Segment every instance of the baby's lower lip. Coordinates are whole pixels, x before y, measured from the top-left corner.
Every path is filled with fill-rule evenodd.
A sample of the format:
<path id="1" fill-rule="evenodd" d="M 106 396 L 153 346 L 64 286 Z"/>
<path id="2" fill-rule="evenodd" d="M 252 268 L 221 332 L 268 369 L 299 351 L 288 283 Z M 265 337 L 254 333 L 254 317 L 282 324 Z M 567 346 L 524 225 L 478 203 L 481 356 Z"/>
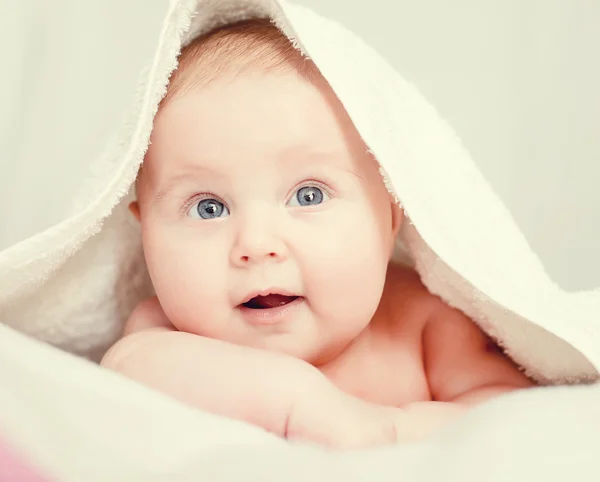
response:
<path id="1" fill-rule="evenodd" d="M 259 326 L 270 325 L 283 322 L 288 320 L 300 306 L 304 301 L 304 297 L 298 297 L 289 303 L 272 308 L 258 309 L 249 308 L 243 305 L 239 305 L 238 307 L 245 321 L 253 325 Z"/>

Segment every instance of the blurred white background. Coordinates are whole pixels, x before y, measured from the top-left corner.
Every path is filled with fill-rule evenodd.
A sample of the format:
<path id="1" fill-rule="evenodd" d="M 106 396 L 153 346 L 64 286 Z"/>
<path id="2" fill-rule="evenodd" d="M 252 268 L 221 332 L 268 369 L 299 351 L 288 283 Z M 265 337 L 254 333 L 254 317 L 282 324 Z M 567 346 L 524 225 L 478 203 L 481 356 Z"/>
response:
<path id="1" fill-rule="evenodd" d="M 503 199 L 550 274 L 564 289 L 577 290 L 600 286 L 600 258 L 595 249 L 600 243 L 600 92 L 600 64 L 597 52 L 600 41 L 600 0 L 372 0 L 368 2 L 341 0 L 295 0 L 339 21 L 365 38 L 426 95 L 463 139 L 485 176 Z M 166 7 L 167 1 L 127 0 L 129 9 L 138 8 L 146 15 L 131 34 L 131 21 L 114 14 L 123 0 L 106 0 L 92 3 L 67 0 L 20 2 L 0 1 L 0 44 L 4 46 L 0 94 L 0 250 L 60 221 L 86 165 L 90 146 L 101 152 L 104 139 L 118 125 L 135 91 L 142 66 L 137 60 L 148 58 L 155 45 L 157 28 Z M 60 25 L 70 14 L 79 19 L 82 9 L 91 9 L 84 35 L 76 35 Z M 52 163 L 43 163 L 48 154 L 60 152 L 68 169 L 58 171 Z M 73 58 L 87 59 L 94 55 L 93 71 L 83 69 Z M 115 48 L 124 36 L 130 39 L 126 48 Z M 71 130 L 79 133 L 78 137 L 67 136 Z M 115 34 L 106 39 L 107 27 Z M 119 71 L 118 79 L 106 74 Z M 82 118 L 87 124 L 82 133 Z"/>

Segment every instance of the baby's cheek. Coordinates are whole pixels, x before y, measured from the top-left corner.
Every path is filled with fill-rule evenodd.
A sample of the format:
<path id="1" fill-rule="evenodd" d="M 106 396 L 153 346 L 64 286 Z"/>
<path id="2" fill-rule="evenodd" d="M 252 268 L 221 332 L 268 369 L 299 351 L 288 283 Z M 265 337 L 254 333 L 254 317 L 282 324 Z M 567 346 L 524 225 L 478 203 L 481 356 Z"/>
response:
<path id="1" fill-rule="evenodd" d="M 345 317 L 370 318 L 376 309 L 382 293 L 387 265 L 387 257 L 381 247 L 381 243 L 375 223 L 368 222 L 361 225 L 355 216 L 348 220 L 341 216 L 324 227 L 318 238 L 320 242 L 306 247 L 304 258 L 306 262 L 303 268 L 303 273 L 306 283 L 307 295 L 323 301 L 322 306 L 326 307 L 329 317 L 334 313 Z"/>
<path id="2" fill-rule="evenodd" d="M 187 240 L 183 235 L 176 244 L 171 239 L 155 244 L 151 264 L 149 268 L 156 293 L 168 318 L 178 330 L 200 334 L 210 329 L 210 325 L 219 318 L 228 293 L 226 289 L 225 270 L 218 264 L 223 262 L 217 250 L 202 245 L 195 240 Z"/>

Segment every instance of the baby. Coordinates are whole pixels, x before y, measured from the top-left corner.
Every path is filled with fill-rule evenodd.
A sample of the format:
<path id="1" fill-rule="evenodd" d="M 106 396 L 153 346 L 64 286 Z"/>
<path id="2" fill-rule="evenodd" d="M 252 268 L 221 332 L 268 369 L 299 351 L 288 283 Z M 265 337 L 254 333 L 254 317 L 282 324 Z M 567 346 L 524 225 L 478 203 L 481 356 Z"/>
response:
<path id="1" fill-rule="evenodd" d="M 533 385 L 470 320 L 427 291 L 414 271 L 390 261 L 395 239 L 403 221 L 403 212 L 387 191 L 377 165 L 336 96 L 314 66 L 267 20 L 251 20 L 224 27 L 194 41 L 184 49 L 156 118 L 149 148 L 137 182 L 137 200 L 129 207 L 141 224 L 144 254 L 157 297 L 142 301 L 130 316 L 121 339 L 105 354 L 102 364 L 200 409 L 250 422 L 289 439 L 302 439 L 334 447 L 356 447 L 421 439 L 470 406 L 502 393 Z"/>

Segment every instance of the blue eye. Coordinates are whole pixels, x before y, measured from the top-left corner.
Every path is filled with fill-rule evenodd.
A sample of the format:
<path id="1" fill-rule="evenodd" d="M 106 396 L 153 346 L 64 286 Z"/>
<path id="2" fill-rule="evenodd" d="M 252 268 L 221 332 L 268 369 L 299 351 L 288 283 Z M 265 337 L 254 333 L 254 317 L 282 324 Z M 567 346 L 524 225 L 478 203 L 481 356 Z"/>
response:
<path id="1" fill-rule="evenodd" d="M 225 216 L 229 214 L 228 208 L 221 202 L 215 199 L 209 198 L 201 200 L 193 205 L 188 212 L 189 217 L 204 219 L 213 219 Z"/>
<path id="2" fill-rule="evenodd" d="M 314 186 L 305 186 L 297 190 L 288 203 L 293 206 L 309 206 L 318 205 L 322 203 L 329 198 L 323 190 L 318 187 Z"/>

